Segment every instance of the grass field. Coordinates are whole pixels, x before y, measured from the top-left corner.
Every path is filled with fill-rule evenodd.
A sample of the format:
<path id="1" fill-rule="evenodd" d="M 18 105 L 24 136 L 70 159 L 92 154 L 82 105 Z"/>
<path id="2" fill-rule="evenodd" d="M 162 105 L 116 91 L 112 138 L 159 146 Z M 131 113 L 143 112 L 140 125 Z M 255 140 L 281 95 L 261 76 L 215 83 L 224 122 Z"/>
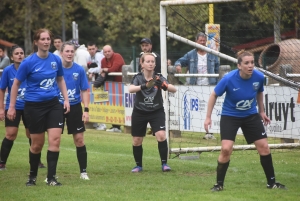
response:
<path id="1" fill-rule="evenodd" d="M 172 168 L 172 172 L 162 173 L 157 148 L 157 142 L 153 136 L 146 136 L 144 143 L 144 171 L 136 174 L 130 172 L 135 165 L 132 153 L 131 138 L 130 134 L 102 132 L 88 129 L 85 136 L 85 140 L 88 152 L 88 173 L 91 181 L 83 181 L 79 179 L 79 169 L 76 157 L 76 150 L 73 143 L 72 137 L 65 134 L 62 137 L 60 155 L 57 172 L 58 180 L 64 185 L 60 187 L 48 186 L 43 182 L 46 176 L 46 169 L 39 169 L 37 185 L 32 187 L 26 187 L 25 184 L 29 170 L 28 155 L 29 145 L 22 126 L 7 163 L 7 170 L 0 172 L 0 201 L 21 200 L 61 200 L 82 200 L 86 201 L 93 200 L 187 200 L 229 201 L 268 200 L 274 201 L 299 200 L 300 193 L 299 189 L 300 181 L 300 149 L 272 151 L 277 180 L 287 186 L 288 190 L 275 189 L 271 190 L 266 188 L 266 180 L 260 163 L 258 154 L 254 151 L 235 152 L 232 156 L 225 183 L 225 189 L 221 192 L 211 192 L 210 189 L 215 182 L 215 175 L 216 163 L 219 152 L 202 153 L 198 160 L 183 160 L 178 158 L 170 159 L 168 163 Z M 47 142 L 42 153 L 42 160 L 46 165 Z M 0 122 L 0 140 L 4 138 L 4 129 L 3 122 Z"/>

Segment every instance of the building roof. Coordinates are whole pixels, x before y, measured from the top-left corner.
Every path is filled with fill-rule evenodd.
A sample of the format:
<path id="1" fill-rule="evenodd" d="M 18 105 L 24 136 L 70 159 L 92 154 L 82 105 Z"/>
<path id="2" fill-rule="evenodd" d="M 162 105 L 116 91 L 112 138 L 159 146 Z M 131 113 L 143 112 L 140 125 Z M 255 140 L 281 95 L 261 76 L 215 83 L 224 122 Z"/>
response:
<path id="1" fill-rule="evenodd" d="M 274 36 L 270 37 L 264 38 L 263 39 L 257 40 L 251 42 L 238 45 L 233 47 L 234 50 L 239 50 L 246 49 L 253 52 L 261 51 L 269 44 L 274 43 Z M 296 36 L 296 34 L 295 30 L 293 31 L 286 32 L 281 34 L 281 38 L 284 39 L 292 38 Z"/>

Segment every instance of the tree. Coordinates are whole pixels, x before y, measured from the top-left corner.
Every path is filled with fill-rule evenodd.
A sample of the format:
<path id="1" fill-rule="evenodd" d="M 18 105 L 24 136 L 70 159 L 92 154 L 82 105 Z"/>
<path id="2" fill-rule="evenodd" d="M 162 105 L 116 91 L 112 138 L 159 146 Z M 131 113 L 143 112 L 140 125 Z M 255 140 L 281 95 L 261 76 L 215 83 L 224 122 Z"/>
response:
<path id="1" fill-rule="evenodd" d="M 28 54 L 32 52 L 31 44 L 32 40 L 31 36 L 34 31 L 40 28 L 47 28 L 51 30 L 55 34 L 61 33 L 61 0 L 53 0 L 49 1 L 45 0 L 21 0 L 17 2 L 9 0 L 1 0 L 0 5 L 0 14 L 1 18 L 0 23 L 0 33 L 4 39 L 11 41 L 20 45 L 24 44 L 25 49 L 25 53 Z M 65 0 L 65 16 L 67 28 L 71 26 L 71 22 L 73 18 L 72 14 L 74 10 L 78 7 L 77 3 L 71 0 Z"/>

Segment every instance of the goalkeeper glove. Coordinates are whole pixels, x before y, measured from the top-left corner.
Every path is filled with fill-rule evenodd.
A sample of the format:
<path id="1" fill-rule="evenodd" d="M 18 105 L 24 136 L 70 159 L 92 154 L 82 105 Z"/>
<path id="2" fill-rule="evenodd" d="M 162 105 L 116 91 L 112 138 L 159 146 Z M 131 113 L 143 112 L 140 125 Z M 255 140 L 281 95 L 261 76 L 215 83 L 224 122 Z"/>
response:
<path id="1" fill-rule="evenodd" d="M 147 82 L 142 84 L 141 86 L 141 90 L 148 89 L 154 86 L 155 82 L 156 81 L 152 78 L 151 80 L 147 81 Z"/>
<path id="2" fill-rule="evenodd" d="M 155 87 L 156 85 L 159 89 L 163 89 L 165 92 L 168 88 L 168 85 L 166 81 L 161 81 L 161 80 L 157 75 L 155 82 Z"/>

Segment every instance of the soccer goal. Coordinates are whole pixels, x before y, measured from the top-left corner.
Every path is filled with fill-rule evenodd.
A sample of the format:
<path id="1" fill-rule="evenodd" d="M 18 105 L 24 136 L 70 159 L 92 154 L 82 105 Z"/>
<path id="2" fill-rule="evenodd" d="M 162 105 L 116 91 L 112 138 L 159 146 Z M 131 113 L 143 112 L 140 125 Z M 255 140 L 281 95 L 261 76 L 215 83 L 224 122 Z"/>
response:
<path id="1" fill-rule="evenodd" d="M 272 1 L 260 0 L 180 0 L 176 1 L 160 1 L 160 29 L 162 68 L 162 73 L 166 75 L 170 69 L 167 65 L 167 59 L 172 59 L 173 63 L 187 52 L 195 47 L 220 57 L 220 70 L 229 69 L 235 69 L 237 61 L 235 57 L 235 52 L 244 49 L 254 53 L 256 68 L 266 75 L 266 84 L 264 94 L 264 104 L 266 112 L 272 123 L 266 127 L 270 149 L 275 150 L 299 148 L 300 130 L 300 96 L 299 92 L 300 86 L 299 82 L 300 65 L 300 41 L 298 35 L 300 11 L 296 1 L 290 0 L 276 0 Z M 222 74 L 178 74 L 171 70 L 179 84 L 175 85 L 178 90 L 176 94 L 165 94 L 166 119 L 168 123 L 167 128 L 169 139 L 170 154 L 178 155 L 185 153 L 219 151 L 221 143 L 219 132 L 220 117 L 224 96 L 218 98 L 212 114 L 212 126 L 209 133 L 205 133 L 204 124 L 209 96 L 215 86 L 198 86 L 185 84 L 188 77 L 218 77 Z M 254 145 L 247 145 L 240 129 L 235 142 L 234 150 L 251 150 L 255 149 Z M 197 32 L 204 32 L 207 37 L 207 47 L 194 43 Z M 175 55 L 171 49 L 176 45 L 187 51 L 181 55 Z"/>

